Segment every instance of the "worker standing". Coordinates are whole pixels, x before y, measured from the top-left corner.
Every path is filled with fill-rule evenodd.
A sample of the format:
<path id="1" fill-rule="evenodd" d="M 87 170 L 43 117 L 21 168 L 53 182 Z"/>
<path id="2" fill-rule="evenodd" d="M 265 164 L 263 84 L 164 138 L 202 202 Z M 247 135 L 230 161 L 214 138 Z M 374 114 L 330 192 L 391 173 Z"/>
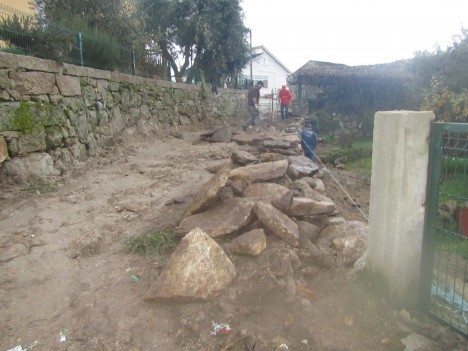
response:
<path id="1" fill-rule="evenodd" d="M 283 85 L 278 95 L 280 101 L 281 107 L 281 116 L 282 120 L 287 119 L 288 119 L 289 115 L 289 104 L 290 104 L 292 100 L 292 96 L 291 92 L 287 89 L 285 85 Z"/>

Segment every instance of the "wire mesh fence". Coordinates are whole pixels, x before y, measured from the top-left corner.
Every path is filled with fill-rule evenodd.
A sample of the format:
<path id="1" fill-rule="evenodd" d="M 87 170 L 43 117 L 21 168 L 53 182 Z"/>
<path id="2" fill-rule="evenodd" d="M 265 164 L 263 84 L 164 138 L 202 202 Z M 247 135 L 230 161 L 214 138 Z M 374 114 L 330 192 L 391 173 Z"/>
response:
<path id="1" fill-rule="evenodd" d="M 431 172 L 432 179 L 429 184 L 428 192 L 433 194 L 428 201 L 429 220 L 426 224 L 426 234 L 431 244 L 425 255 L 431 255 L 425 266 L 428 291 L 430 295 L 427 307 L 430 313 L 464 334 L 468 336 L 468 124 L 442 123 L 435 123 L 431 140 Z"/>
<path id="2" fill-rule="evenodd" d="M 116 38 L 113 38 L 107 34 L 98 32 L 94 30 L 87 33 L 49 22 L 39 21 L 40 17 L 0 4 L 0 51 L 22 55 L 26 55 L 89 67 L 121 72 L 145 77 L 160 78 L 165 75 L 166 65 L 159 50 L 146 43 L 136 44 L 132 47 L 125 47 L 119 44 Z"/>

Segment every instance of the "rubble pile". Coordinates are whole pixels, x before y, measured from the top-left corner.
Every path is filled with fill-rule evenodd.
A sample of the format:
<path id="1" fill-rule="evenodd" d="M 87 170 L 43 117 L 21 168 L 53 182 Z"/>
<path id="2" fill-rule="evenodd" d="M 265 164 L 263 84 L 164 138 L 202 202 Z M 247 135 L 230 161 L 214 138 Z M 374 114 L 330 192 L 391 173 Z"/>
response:
<path id="1" fill-rule="evenodd" d="M 349 267 L 367 251 L 367 224 L 357 221 L 348 221 L 341 217 L 333 201 L 325 196 L 325 188 L 322 179 L 324 172 L 313 162 L 301 154 L 298 135 L 291 133 L 282 133 L 280 139 L 273 139 L 267 135 L 243 133 L 233 135 L 232 140 L 242 145 L 250 145 L 251 151 L 236 151 L 231 154 L 231 163 L 209 168 L 215 174 L 200 190 L 187 206 L 182 219 L 175 230 L 182 239 L 165 268 L 146 295 L 146 300 L 202 301 L 214 298 L 232 282 L 237 273 L 231 258 L 237 255 L 255 256 L 259 260 L 276 261 L 285 254 L 292 269 L 285 273 L 283 268 L 270 270 L 273 276 L 285 277 L 289 291 L 293 296 L 307 288 L 306 283 L 296 281 L 295 272 L 300 271 L 303 275 L 317 270 L 338 267 Z M 266 264 L 272 267 L 272 261 Z"/>

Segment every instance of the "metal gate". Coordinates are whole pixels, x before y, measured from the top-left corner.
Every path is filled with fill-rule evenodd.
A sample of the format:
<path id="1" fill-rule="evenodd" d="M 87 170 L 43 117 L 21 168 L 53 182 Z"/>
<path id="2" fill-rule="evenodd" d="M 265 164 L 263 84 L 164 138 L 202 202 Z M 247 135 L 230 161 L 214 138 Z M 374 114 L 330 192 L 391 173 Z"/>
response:
<path id="1" fill-rule="evenodd" d="M 427 206 L 423 246 L 422 266 L 421 299 L 424 308 L 436 318 L 448 324 L 463 334 L 468 335 L 468 123 L 443 123 L 437 122 L 432 124 L 430 141 L 427 198 Z"/>

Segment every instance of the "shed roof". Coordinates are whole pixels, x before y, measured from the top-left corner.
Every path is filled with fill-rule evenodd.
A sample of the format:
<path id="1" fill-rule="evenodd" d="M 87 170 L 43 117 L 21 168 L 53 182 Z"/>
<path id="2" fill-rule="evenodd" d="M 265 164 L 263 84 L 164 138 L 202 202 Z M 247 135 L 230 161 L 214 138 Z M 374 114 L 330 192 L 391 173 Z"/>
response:
<path id="1" fill-rule="evenodd" d="M 288 83 L 296 83 L 299 77 L 303 79 L 316 79 L 339 78 L 381 78 L 402 79 L 400 80 L 408 79 L 410 75 L 408 68 L 408 60 L 402 60 L 384 64 L 370 65 L 350 66 L 343 64 L 310 60 L 295 72 L 289 76 Z"/>

